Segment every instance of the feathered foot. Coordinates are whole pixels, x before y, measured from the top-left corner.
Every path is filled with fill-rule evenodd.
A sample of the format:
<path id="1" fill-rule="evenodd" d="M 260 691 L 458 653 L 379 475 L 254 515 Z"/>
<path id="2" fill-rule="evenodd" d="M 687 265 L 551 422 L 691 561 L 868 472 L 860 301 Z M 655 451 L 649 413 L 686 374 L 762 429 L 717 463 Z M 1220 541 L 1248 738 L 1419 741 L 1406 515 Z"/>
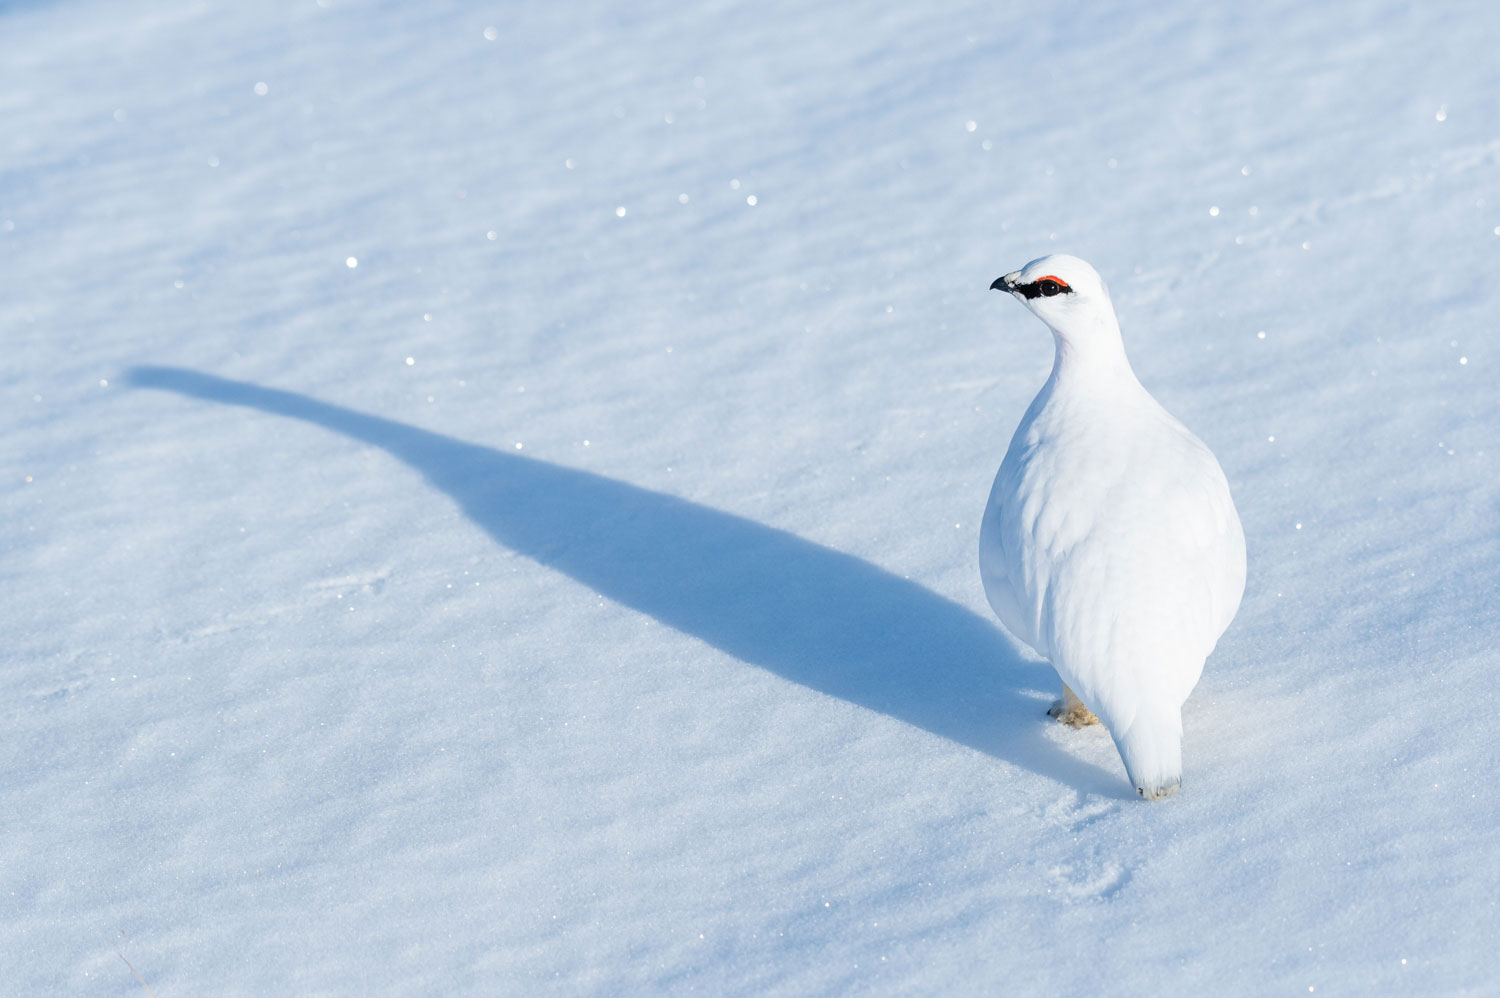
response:
<path id="1" fill-rule="evenodd" d="M 1049 715 L 1074 728 L 1079 728 L 1100 723 L 1098 717 L 1084 705 L 1068 686 L 1063 684 L 1062 699 L 1056 701 L 1048 711 Z"/>

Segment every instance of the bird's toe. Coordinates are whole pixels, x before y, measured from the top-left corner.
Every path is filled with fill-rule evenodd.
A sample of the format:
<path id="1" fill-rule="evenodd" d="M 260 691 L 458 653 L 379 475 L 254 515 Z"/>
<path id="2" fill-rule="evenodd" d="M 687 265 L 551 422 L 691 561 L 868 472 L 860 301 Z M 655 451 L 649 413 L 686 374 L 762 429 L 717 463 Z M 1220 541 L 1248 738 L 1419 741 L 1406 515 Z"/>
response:
<path id="1" fill-rule="evenodd" d="M 1067 725 L 1076 729 L 1101 723 L 1096 715 L 1080 702 L 1069 704 L 1064 700 L 1057 700 L 1048 711 L 1048 715 Z"/>

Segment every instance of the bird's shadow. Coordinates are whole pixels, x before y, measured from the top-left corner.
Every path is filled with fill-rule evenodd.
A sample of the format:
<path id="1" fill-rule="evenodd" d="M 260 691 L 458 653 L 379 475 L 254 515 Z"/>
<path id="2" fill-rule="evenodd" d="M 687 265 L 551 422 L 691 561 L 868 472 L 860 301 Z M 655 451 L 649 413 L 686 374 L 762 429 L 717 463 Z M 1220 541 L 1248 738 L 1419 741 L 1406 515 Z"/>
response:
<path id="1" fill-rule="evenodd" d="M 422 473 L 495 541 L 725 653 L 812 689 L 894 718 L 1078 789 L 1114 796 L 1122 781 L 1093 764 L 1066 754 L 1045 735 L 1040 691 L 1057 683 L 1049 668 L 1020 658 L 992 623 L 942 596 L 857 558 L 747 519 L 599 475 L 474 444 L 288 392 L 172 367 L 136 367 L 126 373 L 126 383 L 301 420 L 380 448 Z"/>

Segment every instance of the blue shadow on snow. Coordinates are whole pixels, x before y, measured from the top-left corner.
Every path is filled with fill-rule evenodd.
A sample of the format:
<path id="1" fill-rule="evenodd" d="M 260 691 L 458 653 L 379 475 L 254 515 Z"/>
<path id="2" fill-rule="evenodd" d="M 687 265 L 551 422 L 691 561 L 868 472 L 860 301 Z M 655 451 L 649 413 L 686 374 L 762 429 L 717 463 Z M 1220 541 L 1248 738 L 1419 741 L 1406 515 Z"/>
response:
<path id="1" fill-rule="evenodd" d="M 382 449 L 426 476 L 497 542 L 688 635 L 692 635 L 733 656 L 807 687 L 878 712 L 1079 789 L 1120 797 L 1120 778 L 1061 751 L 1044 736 L 1042 703 L 1027 692 L 1056 687 L 1051 668 L 1019 659 L 991 622 L 931 591 L 854 557 L 741 517 L 595 474 L 470 443 L 291 393 L 177 368 L 139 367 L 127 371 L 127 383 L 301 420 Z"/>

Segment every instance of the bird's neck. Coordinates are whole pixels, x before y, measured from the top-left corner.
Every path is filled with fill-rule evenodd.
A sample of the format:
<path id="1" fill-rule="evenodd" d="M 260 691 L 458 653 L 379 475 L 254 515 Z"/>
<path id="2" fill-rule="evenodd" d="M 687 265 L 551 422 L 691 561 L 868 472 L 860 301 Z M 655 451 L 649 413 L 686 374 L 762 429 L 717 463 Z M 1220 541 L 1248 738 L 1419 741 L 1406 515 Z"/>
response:
<path id="1" fill-rule="evenodd" d="M 1136 379 L 1126 356 L 1117 320 L 1112 314 L 1085 317 L 1069 323 L 1065 328 L 1051 326 L 1056 350 L 1051 380 L 1060 386 L 1071 383 L 1106 383 L 1135 384 Z"/>

